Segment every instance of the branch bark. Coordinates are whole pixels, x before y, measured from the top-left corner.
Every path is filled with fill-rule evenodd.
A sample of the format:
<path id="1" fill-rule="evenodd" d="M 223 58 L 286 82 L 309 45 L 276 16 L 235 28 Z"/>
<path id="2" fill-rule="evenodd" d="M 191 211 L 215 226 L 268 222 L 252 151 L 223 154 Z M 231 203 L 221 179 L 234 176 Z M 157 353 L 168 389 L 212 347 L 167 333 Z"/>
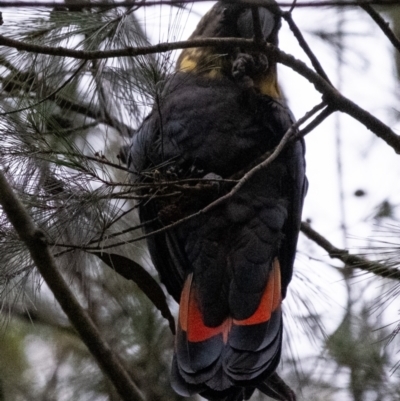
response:
<path id="1" fill-rule="evenodd" d="M 266 167 L 275 160 L 287 144 L 291 141 L 299 138 L 300 134 L 296 132 L 299 126 L 303 124 L 315 114 L 326 106 L 325 103 L 321 102 L 308 112 L 289 128 L 276 148 L 272 152 L 268 152 L 259 159 L 255 165 L 250 165 L 248 171 L 243 171 L 239 173 L 243 175 L 236 183 L 236 185 L 225 195 L 217 199 L 202 209 L 166 226 L 133 239 L 115 243 L 93 247 L 81 246 L 66 244 L 56 244 L 60 246 L 95 252 L 101 250 L 103 251 L 107 249 L 113 248 L 142 240 L 149 237 L 169 230 L 180 225 L 189 220 L 208 212 L 209 211 L 225 202 L 233 196 L 250 178 L 254 174 L 261 169 Z M 315 118 L 319 120 L 317 125 L 320 123 L 332 113 L 329 109 L 326 108 Z"/>
<path id="2" fill-rule="evenodd" d="M 9 220 L 28 249 L 33 260 L 41 275 L 75 328 L 103 371 L 114 385 L 123 401 L 144 401 L 143 396 L 107 343 L 102 338 L 100 333 L 87 313 L 81 306 L 69 288 L 58 269 L 50 252 L 43 233 L 37 228 L 28 213 L 11 188 L 2 171 L 0 171 L 0 203 Z"/>
<path id="3" fill-rule="evenodd" d="M 282 17 L 286 20 L 293 34 L 296 38 L 300 46 L 309 58 L 314 68 L 319 75 L 329 83 L 332 84 L 328 77 L 326 73 L 322 67 L 318 59 L 314 54 L 308 44 L 305 40 L 300 30 L 295 23 L 292 17 L 291 12 L 282 13 Z"/>
<path id="4" fill-rule="evenodd" d="M 344 96 L 334 88 L 324 79 L 309 68 L 305 63 L 282 51 L 277 49 L 271 49 L 276 55 L 277 61 L 289 67 L 304 77 L 313 84 L 317 91 L 321 93 L 324 99 L 330 106 L 339 111 L 346 113 L 361 123 L 377 136 L 385 141 L 398 154 L 400 154 L 400 136 L 396 134 L 393 130 L 377 118 L 365 110 L 349 99 Z"/>
<path id="5" fill-rule="evenodd" d="M 275 57 L 277 61 L 289 67 L 307 79 L 323 96 L 325 101 L 333 108 L 349 115 L 361 123 L 368 129 L 383 140 L 400 155 L 400 136 L 396 134 L 393 130 L 377 118 L 341 94 L 334 88 L 323 78 L 308 67 L 305 63 L 282 51 L 270 44 L 260 45 L 251 39 L 229 38 L 214 38 L 200 39 L 170 43 L 161 43 L 153 46 L 137 47 L 105 51 L 83 51 L 57 47 L 40 46 L 26 43 L 5 37 L 6 36 L 0 35 L 0 45 L 12 47 L 21 50 L 43 54 L 68 57 L 72 57 L 80 59 L 95 59 L 119 57 L 130 57 L 168 51 L 182 48 L 203 47 L 209 46 L 223 48 L 231 46 L 237 46 L 249 49 L 261 50 Z"/>
<path id="6" fill-rule="evenodd" d="M 49 8 L 62 7 L 72 11 L 80 11 L 84 8 L 92 8 L 111 9 L 121 7 L 145 7 L 162 5 L 177 6 L 181 6 L 185 3 L 201 2 L 214 0 L 151 0 L 145 2 L 141 1 L 122 1 L 117 3 L 113 3 L 88 1 L 79 1 L 69 4 L 52 1 L 46 1 L 42 2 L 38 1 L 3 1 L 0 1 L 0 7 L 4 8 L 15 7 L 33 8 L 37 7 L 42 8 Z M 398 5 L 398 0 L 322 0 L 316 1 L 307 1 L 296 3 L 295 8 L 334 7 L 332 6 L 343 7 L 354 7 L 362 5 L 375 5 L 379 6 Z M 261 6 L 265 5 L 265 0 L 242 0 L 244 3 L 257 6 Z M 294 6 L 292 1 L 277 1 L 278 7 L 290 7 Z M 230 1 L 235 3 L 235 0 Z"/>
<path id="7" fill-rule="evenodd" d="M 366 5 L 360 5 L 370 16 L 376 23 L 381 29 L 385 35 L 396 49 L 400 52 L 400 40 L 389 27 L 389 23 L 384 20 L 380 15 L 380 14 L 375 11 L 369 4 L 364 4 Z"/>
<path id="8" fill-rule="evenodd" d="M 206 38 L 182 41 L 174 42 L 166 42 L 153 45 L 138 47 L 130 47 L 112 50 L 101 50 L 91 51 L 77 50 L 64 47 L 55 47 L 32 44 L 20 40 L 16 40 L 0 34 L 0 46 L 5 46 L 14 48 L 21 51 L 26 51 L 32 53 L 41 54 L 64 57 L 68 57 L 85 60 L 92 60 L 121 57 L 132 57 L 151 54 L 167 52 L 172 50 L 196 47 L 205 47 L 209 46 L 216 47 L 236 46 L 251 49 L 256 49 L 260 50 L 260 44 L 256 43 L 251 39 L 231 38 Z"/>
<path id="9" fill-rule="evenodd" d="M 396 280 L 400 280 L 400 270 L 386 266 L 382 263 L 371 261 L 359 256 L 351 254 L 345 249 L 340 249 L 336 247 L 320 234 L 312 228 L 309 223 L 302 222 L 301 227 L 301 231 L 310 239 L 326 251 L 331 258 L 341 260 L 345 265 L 360 269 L 375 274 L 373 275 Z"/>

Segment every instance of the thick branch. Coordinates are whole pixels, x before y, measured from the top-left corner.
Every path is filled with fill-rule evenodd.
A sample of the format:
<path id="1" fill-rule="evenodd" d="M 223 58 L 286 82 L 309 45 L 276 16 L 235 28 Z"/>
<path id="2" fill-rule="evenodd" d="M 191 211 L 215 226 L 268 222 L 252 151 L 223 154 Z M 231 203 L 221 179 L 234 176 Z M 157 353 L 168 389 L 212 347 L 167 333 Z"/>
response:
<path id="1" fill-rule="evenodd" d="M 37 268 L 62 308 L 103 371 L 109 378 L 116 388 L 122 399 L 126 401 L 143 401 L 142 395 L 109 346 L 102 338 L 97 328 L 87 313 L 81 306 L 71 291 L 60 273 L 50 252 L 43 234 L 35 225 L 24 207 L 14 193 L 1 170 L 0 173 L 0 202 L 6 215 L 22 240 L 26 245 Z"/>
<path id="2" fill-rule="evenodd" d="M 388 267 L 381 263 L 368 260 L 359 256 L 350 254 L 347 250 L 337 248 L 324 237 L 313 229 L 311 227 L 308 223 L 302 221 L 301 230 L 309 239 L 313 241 L 327 252 L 330 257 L 336 259 L 340 260 L 348 266 L 360 269 L 381 277 L 400 280 L 400 270 L 398 269 Z"/>

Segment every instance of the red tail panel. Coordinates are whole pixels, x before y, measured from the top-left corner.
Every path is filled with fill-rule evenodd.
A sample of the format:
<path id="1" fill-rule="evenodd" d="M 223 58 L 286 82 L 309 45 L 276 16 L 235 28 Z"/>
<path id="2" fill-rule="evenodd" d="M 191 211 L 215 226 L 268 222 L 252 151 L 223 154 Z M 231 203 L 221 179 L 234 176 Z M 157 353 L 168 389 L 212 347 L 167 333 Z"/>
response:
<path id="1" fill-rule="evenodd" d="M 260 374 L 274 370 L 279 360 L 281 340 L 282 324 L 280 307 L 281 303 L 281 290 L 280 265 L 277 258 L 272 262 L 272 267 L 265 289 L 258 306 L 252 315 L 242 320 L 233 319 L 229 316 L 219 325 L 215 327 L 210 327 L 205 324 L 196 288 L 196 282 L 193 273 L 189 274 L 185 282 L 181 295 L 178 325 L 178 333 L 176 339 L 176 355 L 174 361 L 174 388 L 181 394 L 185 395 L 210 389 L 225 392 L 231 387 L 257 378 Z M 247 302 L 244 294 L 243 302 Z"/>
<path id="2" fill-rule="evenodd" d="M 258 307 L 256 311 L 249 318 L 242 320 L 238 320 L 228 317 L 221 325 L 214 327 L 209 327 L 205 325 L 196 295 L 196 291 L 192 284 L 193 274 L 190 274 L 187 278 L 182 291 L 180 304 L 179 319 L 180 328 L 187 333 L 187 338 L 189 342 L 201 342 L 206 340 L 219 334 L 223 334 L 224 343 L 225 343 L 232 324 L 243 326 L 255 325 L 266 322 L 270 319 L 272 314 L 281 305 L 281 282 L 280 265 L 277 257 L 273 263 L 273 268 L 270 274 L 268 282 Z"/>
<path id="3" fill-rule="evenodd" d="M 258 307 L 254 314 L 248 318 L 243 320 L 238 320 L 234 319 L 233 322 L 236 325 L 251 325 L 263 323 L 269 320 L 271 317 L 272 312 L 276 310 L 280 306 L 281 302 L 281 281 L 280 266 L 279 262 L 276 257 L 273 264 L 273 268 L 270 274 L 268 282 Z"/>
<path id="4" fill-rule="evenodd" d="M 195 288 L 192 287 L 193 274 L 190 274 L 187 278 L 182 291 L 180 304 L 179 319 L 180 328 L 187 333 L 187 338 L 189 342 L 202 342 L 219 334 L 223 334 L 224 341 L 231 325 L 231 319 L 227 318 L 221 325 L 214 327 L 209 327 L 204 324 L 203 317 L 198 304 Z"/>

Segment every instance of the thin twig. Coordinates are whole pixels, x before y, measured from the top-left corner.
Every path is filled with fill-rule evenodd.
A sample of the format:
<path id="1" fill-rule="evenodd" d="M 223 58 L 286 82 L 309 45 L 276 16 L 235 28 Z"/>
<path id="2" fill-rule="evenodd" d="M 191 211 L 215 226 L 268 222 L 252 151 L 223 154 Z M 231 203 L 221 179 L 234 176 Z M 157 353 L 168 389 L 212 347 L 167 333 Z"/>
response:
<path id="1" fill-rule="evenodd" d="M 84 67 L 86 63 L 86 61 L 84 61 L 77 69 L 63 84 L 48 95 L 36 102 L 26 107 L 12 110 L 13 111 L 4 112 L 0 113 L 0 116 L 5 116 L 11 114 L 20 112 L 31 109 L 32 108 L 41 104 L 46 101 L 50 99 L 54 99 L 58 93 L 70 83 Z"/>
<path id="2" fill-rule="evenodd" d="M 140 47 L 128 47 L 120 49 L 108 50 L 100 50 L 88 51 L 71 49 L 64 47 L 56 47 L 39 45 L 23 42 L 25 41 L 16 40 L 0 34 L 0 46 L 5 46 L 14 48 L 21 51 L 25 51 L 33 53 L 87 60 L 91 60 L 122 57 L 134 57 L 140 55 L 145 55 L 157 53 L 167 52 L 172 50 L 189 48 L 194 47 L 205 47 L 209 46 L 218 47 L 224 47 L 229 46 L 236 47 L 240 47 L 259 50 L 261 45 L 254 43 L 253 39 L 234 38 L 203 38 L 184 41 L 159 43 L 155 45 L 144 46 Z"/>
<path id="3" fill-rule="evenodd" d="M 75 157 L 77 158 L 95 162 L 112 167 L 119 170 L 126 172 L 130 172 L 132 173 L 134 171 L 130 171 L 127 167 L 111 162 L 105 158 L 97 156 L 91 156 L 78 153 L 70 152 L 43 151 L 39 151 L 35 153 L 38 155 L 53 155 L 57 156 L 59 155 L 69 157 Z M 119 183 L 116 185 L 124 185 L 120 183 Z M 56 163 L 56 161 L 52 160 L 54 163 Z"/>
<path id="4" fill-rule="evenodd" d="M 145 227 L 157 221 L 158 221 L 158 217 L 155 218 L 144 222 L 145 223 L 137 224 L 136 225 L 127 229 L 114 233 L 107 235 L 107 240 L 119 236 L 136 231 Z M 104 236 L 102 232 L 102 236 L 99 238 L 94 239 L 87 243 L 90 245 L 97 242 L 98 243 L 104 240 Z M 138 205 L 136 205 L 131 209 L 136 209 Z M 110 226 L 116 222 L 114 221 L 108 226 Z M 131 211 L 130 209 L 129 212 Z"/>
<path id="5" fill-rule="evenodd" d="M 230 177 L 236 180 L 240 180 L 244 175 L 254 167 L 262 163 L 266 160 L 272 155 L 273 151 L 269 151 L 252 161 L 247 167 L 246 165 L 246 170 L 242 170 L 237 172 Z M 327 105 L 323 102 L 321 102 L 303 116 L 297 123 L 297 128 L 308 119 L 312 117 L 316 113 Z M 296 135 L 291 137 L 291 141 L 299 138 L 305 136 L 307 132 L 303 133 L 304 129 Z M 316 127 L 320 123 L 329 115 L 333 112 L 333 110 L 328 113 L 325 117 L 319 118 L 321 114 L 328 109 L 324 109 L 318 117 L 320 122 L 315 125 Z M 313 122 L 309 123 L 312 124 Z"/>
<path id="6" fill-rule="evenodd" d="M 18 68 L 17 68 L 8 60 L 7 59 L 4 55 L 0 55 L 0 65 L 4 66 L 5 67 L 12 72 L 12 73 L 17 74 L 20 72 Z"/>
<path id="7" fill-rule="evenodd" d="M 22 204 L 16 196 L 7 181 L 2 171 L 0 171 L 0 203 L 5 213 L 21 239 L 25 243 L 36 266 L 46 283 L 53 293 L 56 299 L 89 350 L 103 371 L 114 385 L 122 399 L 128 401 L 144 401 L 140 391 L 109 346 L 104 340 L 88 314 L 81 306 L 69 288 L 58 269 L 50 252 L 43 233 L 38 229 Z"/>
<path id="8" fill-rule="evenodd" d="M 114 3 L 87 1 L 78 1 L 71 3 L 48 1 L 41 2 L 37 1 L 3 1 L 0 1 L 0 7 L 5 8 L 13 7 L 34 8 L 57 8 L 62 7 L 71 11 L 82 11 L 83 8 L 95 8 L 110 9 L 122 7 L 147 7 L 163 5 L 180 7 L 183 3 L 203 2 L 216 0 L 169 0 L 123 1 Z M 398 0 L 326 0 L 319 1 L 315 1 L 301 2 L 296 4 L 295 8 L 305 8 L 332 7 L 336 6 L 341 7 L 354 7 L 367 4 L 372 5 L 383 6 L 398 5 Z M 242 0 L 242 2 L 250 5 L 261 6 L 265 6 L 265 0 Z M 280 7 L 287 7 L 291 8 L 294 2 L 284 1 L 278 1 L 277 4 Z M 230 2 L 234 3 L 238 0 L 224 0 L 228 3 Z"/>
<path id="9" fill-rule="evenodd" d="M 368 4 L 361 4 L 360 7 L 364 9 L 377 24 L 381 29 L 385 35 L 396 49 L 400 52 L 400 40 L 389 27 L 389 23 L 384 20 L 379 13 L 378 13 Z"/>
<path id="10" fill-rule="evenodd" d="M 335 111 L 332 107 L 327 107 L 312 121 L 305 127 L 299 132 L 299 137 L 303 137 L 312 131 L 328 117 Z"/>
<path id="11" fill-rule="evenodd" d="M 104 82 L 101 77 L 101 70 L 104 66 L 104 64 L 100 65 L 100 62 L 97 60 L 92 60 L 92 74 L 96 87 L 98 94 L 98 99 L 100 111 L 102 115 L 103 119 L 109 126 L 114 128 L 118 132 L 121 137 L 131 137 L 132 129 L 127 127 L 125 124 L 121 123 L 118 119 L 114 117 L 110 110 L 111 108 L 110 103 L 106 101 L 112 97 L 110 93 L 106 93 Z"/>
<path id="12" fill-rule="evenodd" d="M 312 228 L 309 223 L 302 222 L 301 226 L 301 230 L 309 239 L 313 241 L 327 252 L 330 257 L 336 259 L 341 260 L 345 265 L 367 271 L 381 277 L 400 280 L 400 270 L 398 269 L 388 267 L 381 263 L 368 260 L 359 256 L 350 254 L 347 250 L 337 248 L 324 237 Z"/>
<path id="13" fill-rule="evenodd" d="M 288 13 L 292 13 L 292 12 L 296 6 L 297 2 L 297 0 L 293 0 L 292 4 L 289 10 L 288 9 Z"/>
<path id="14" fill-rule="evenodd" d="M 396 153 L 400 154 L 400 136 L 395 133 L 392 129 L 377 118 L 365 110 L 349 99 L 342 95 L 329 84 L 328 82 L 313 71 L 303 62 L 282 51 L 275 49 L 274 52 L 277 58 L 277 61 L 289 67 L 304 77 L 313 84 L 318 91 L 324 95 L 324 99 L 329 105 L 338 110 L 349 115 L 358 121 L 393 148 Z"/>
<path id="15" fill-rule="evenodd" d="M 308 44 L 305 40 L 300 30 L 295 23 L 292 17 L 291 12 L 282 13 L 282 17 L 286 20 L 292 32 L 296 38 L 300 46 L 304 51 L 309 58 L 313 66 L 317 73 L 329 83 L 332 84 L 328 77 L 321 65 L 318 59 L 314 54 Z"/>
<path id="16" fill-rule="evenodd" d="M 11 114 L 27 110 L 42 103 L 47 100 L 53 100 L 60 108 L 78 113 L 95 120 L 97 124 L 103 123 L 112 126 L 108 120 L 102 118 L 100 111 L 91 109 L 90 106 L 86 106 L 72 102 L 71 100 L 65 98 L 60 92 L 73 78 L 80 70 L 80 67 L 61 87 L 54 89 L 52 93 L 44 98 L 40 99 L 37 103 L 32 104 L 24 108 L 17 109 L 7 112 L 2 113 L 2 115 Z M 15 77 L 11 80 L 6 81 L 6 80 L 0 77 L 1 82 L 12 82 L 13 88 L 18 87 L 19 89 L 24 90 L 24 83 L 15 79 Z M 134 130 L 126 124 L 119 122 L 119 126 L 122 127 L 124 132 L 127 132 L 129 137 L 133 137 Z M 5 65 L 6 60 L 2 61 L 0 57 L 0 65 Z M 13 68 L 13 72 L 19 72 L 14 66 Z M 11 69 L 11 65 L 7 65 L 7 69 Z M 73 127 L 70 131 L 78 129 Z M 62 132 L 67 132 L 67 129 Z M 85 61 L 82 66 L 85 64 Z"/>
<path id="17" fill-rule="evenodd" d="M 398 153 L 400 154 L 400 136 L 395 133 L 391 128 L 347 98 L 342 95 L 329 84 L 326 80 L 312 70 L 303 62 L 267 43 L 261 47 L 261 49 L 267 53 L 276 57 L 277 61 L 293 69 L 312 83 L 318 91 L 324 95 L 324 100 L 333 107 L 353 117 L 382 139 Z M 117 50 L 101 51 L 84 51 L 55 47 L 41 46 L 29 44 L 5 37 L 0 34 L 0 45 L 10 46 L 22 50 L 45 54 L 79 58 L 80 59 L 94 59 L 133 56 L 169 51 L 175 49 L 181 48 L 202 47 L 211 46 L 218 47 L 235 46 L 251 49 L 260 50 L 260 45 L 256 44 L 253 40 L 249 39 L 235 38 L 213 38 L 199 39 L 170 43 L 161 43 L 157 45 L 135 48 L 131 47 Z"/>
<path id="18" fill-rule="evenodd" d="M 218 206 L 229 199 L 243 187 L 249 180 L 255 174 L 262 169 L 266 168 L 270 164 L 276 159 L 290 141 L 293 139 L 297 132 L 299 126 L 309 119 L 309 118 L 320 110 L 325 107 L 325 103 L 323 102 L 314 107 L 288 129 L 282 138 L 278 145 L 272 153 L 262 162 L 248 171 L 232 189 L 229 193 L 221 197 L 203 209 L 204 214 L 217 206 Z"/>
<path id="19" fill-rule="evenodd" d="M 139 241 L 163 232 L 167 231 L 180 225 L 191 219 L 195 218 L 206 213 L 225 202 L 235 194 L 256 172 L 263 168 L 265 168 L 276 159 L 288 143 L 296 138 L 296 133 L 299 126 L 325 106 L 323 102 L 316 106 L 290 127 L 287 131 L 278 145 L 272 153 L 268 152 L 264 155 L 264 160 L 246 172 L 234 187 L 225 195 L 217 199 L 202 209 L 166 226 L 130 240 L 118 242 L 100 247 L 86 247 L 74 245 L 61 244 L 57 244 L 58 246 L 75 248 L 90 251 L 94 251 L 103 250 L 120 246 Z"/>

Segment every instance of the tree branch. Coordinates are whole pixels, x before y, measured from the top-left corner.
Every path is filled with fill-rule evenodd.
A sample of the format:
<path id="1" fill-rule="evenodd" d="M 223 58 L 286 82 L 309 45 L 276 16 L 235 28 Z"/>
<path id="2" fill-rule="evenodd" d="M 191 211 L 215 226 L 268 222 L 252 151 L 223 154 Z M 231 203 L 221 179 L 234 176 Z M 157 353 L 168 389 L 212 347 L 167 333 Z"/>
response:
<path id="1" fill-rule="evenodd" d="M 30 109 L 43 103 L 47 100 L 53 100 L 59 92 L 75 79 L 77 75 L 83 68 L 86 64 L 85 60 L 77 69 L 76 71 L 72 73 L 70 77 L 62 84 L 48 95 L 42 98 L 38 101 L 37 102 L 25 107 L 12 110 L 12 111 L 2 112 L 1 111 L 0 116 L 4 116 L 24 111 Z"/>
<path id="2" fill-rule="evenodd" d="M 388 267 L 381 263 L 368 260 L 359 256 L 350 254 L 347 250 L 337 248 L 324 237 L 316 231 L 306 222 L 302 222 L 301 227 L 301 231 L 310 239 L 326 251 L 331 258 L 340 260 L 346 265 L 363 270 L 384 278 L 388 278 L 396 280 L 400 280 L 400 270 L 398 269 Z"/>
<path id="3" fill-rule="evenodd" d="M 122 7 L 148 7 L 161 5 L 180 6 L 185 3 L 202 2 L 215 0 L 149 0 L 144 2 L 140 0 L 138 1 L 123 1 L 114 3 L 87 1 L 78 1 L 71 3 L 48 1 L 41 2 L 37 1 L 7 1 L 1 0 L 0 7 L 5 8 L 13 7 L 34 8 L 58 8 L 62 7 L 71 11 L 80 11 L 84 8 L 88 9 L 93 8 L 110 9 Z M 323 0 L 317 1 L 312 1 L 296 3 L 295 8 L 331 7 L 335 6 L 342 7 L 354 7 L 362 5 L 395 6 L 399 4 L 397 0 Z M 265 5 L 265 0 L 242 0 L 243 3 L 256 6 L 261 6 Z M 286 1 L 277 1 L 278 7 L 292 7 L 294 2 Z M 226 0 L 224 1 L 235 3 L 237 0 Z"/>
<path id="4" fill-rule="evenodd" d="M 296 38 L 300 46 L 304 51 L 309 58 L 314 68 L 319 75 L 329 83 L 332 84 L 328 77 L 321 65 L 319 61 L 310 48 L 304 38 L 300 30 L 295 23 L 292 17 L 291 12 L 286 13 L 282 13 L 282 17 L 286 20 L 293 34 Z"/>
<path id="5" fill-rule="evenodd" d="M 393 130 L 378 119 L 341 94 L 335 89 L 323 78 L 312 70 L 303 62 L 267 43 L 262 46 L 250 39 L 232 38 L 215 38 L 199 39 L 170 43 L 161 43 L 153 46 L 137 47 L 131 47 L 123 49 L 104 51 L 83 51 L 64 48 L 33 45 L 5 37 L 0 34 L 0 45 L 15 47 L 17 49 L 44 54 L 78 58 L 79 59 L 94 59 L 120 57 L 131 57 L 183 48 L 200 47 L 205 47 L 210 46 L 220 48 L 224 48 L 232 46 L 236 46 L 250 49 L 261 50 L 276 57 L 277 61 L 293 69 L 312 83 L 318 91 L 324 95 L 324 100 L 334 108 L 351 116 L 360 122 L 394 149 L 396 153 L 400 154 L 400 136 L 396 134 Z"/>
<path id="6" fill-rule="evenodd" d="M 96 60 L 92 60 L 92 74 L 94 81 L 96 85 L 96 89 L 98 94 L 99 105 L 101 112 L 102 118 L 109 126 L 114 128 L 119 133 L 121 137 L 132 137 L 134 131 L 121 122 L 116 118 L 115 118 L 111 112 L 111 104 L 106 100 L 112 98 L 112 96 L 106 92 L 104 85 L 101 78 L 102 69 L 105 65 L 100 65 L 100 61 Z"/>
<path id="7" fill-rule="evenodd" d="M 328 107 L 323 110 L 322 110 L 320 114 L 313 119 L 310 123 L 299 132 L 299 137 L 303 137 L 309 133 L 313 130 L 320 124 L 336 110 L 332 109 L 334 108 Z"/>
<path id="8" fill-rule="evenodd" d="M 25 243 L 36 266 L 62 308 L 103 371 L 109 378 L 124 401 L 140 401 L 144 400 L 139 390 L 107 343 L 102 338 L 97 328 L 87 313 L 81 306 L 67 285 L 56 265 L 53 257 L 50 252 L 43 233 L 37 228 L 24 207 L 12 190 L 3 173 L 0 170 L 0 202 L 6 215 L 21 239 Z"/>
<path id="9" fill-rule="evenodd" d="M 101 111 L 92 109 L 90 106 L 75 103 L 63 96 L 60 92 L 77 74 L 85 64 L 87 62 L 83 62 L 83 65 L 74 73 L 72 77 L 62 84 L 61 87 L 52 90 L 51 94 L 46 96 L 35 103 L 23 108 L 1 113 L 0 115 L 12 114 L 29 109 L 46 101 L 47 100 L 52 100 L 61 108 L 81 114 L 92 119 L 96 120 L 96 124 L 105 124 L 112 126 L 113 121 L 107 121 L 107 119 L 102 118 Z M 10 81 L 0 77 L 0 79 L 5 85 L 11 83 L 14 89 L 18 88 L 25 92 L 27 90 L 23 81 L 16 80 L 14 76 Z M 4 58 L 0 57 L 0 64 L 11 70 L 15 74 L 23 74 Z M 134 129 L 119 121 L 118 123 L 120 131 L 127 132 L 130 137 L 134 134 Z M 76 131 L 76 128 L 71 129 Z"/>
<path id="10" fill-rule="evenodd" d="M 284 136 L 278 146 L 274 151 L 269 151 L 261 156 L 255 160 L 249 165 L 247 166 L 246 170 L 239 171 L 229 178 L 236 180 L 239 180 L 238 185 L 243 178 L 244 180 L 244 176 L 252 171 L 252 169 L 263 163 L 267 161 L 272 154 L 276 152 L 281 143 L 284 142 L 283 146 L 286 146 L 287 142 L 303 137 L 303 130 L 299 132 L 292 136 L 291 134 L 295 132 L 298 128 L 301 125 L 319 111 L 323 109 L 323 111 L 316 117 L 320 119 L 317 125 L 323 121 L 327 117 L 332 113 L 332 111 L 327 114 L 326 113 L 327 108 L 323 108 L 327 105 L 323 102 L 322 102 L 315 106 L 294 124 L 290 129 Z M 286 142 L 285 138 L 289 131 L 290 137 Z M 322 114 L 324 118 L 319 118 Z M 316 120 L 313 120 L 311 124 Z"/>
<path id="11" fill-rule="evenodd" d="M 396 153 L 400 154 L 400 136 L 396 134 L 393 130 L 377 118 L 341 94 L 324 79 L 309 68 L 305 63 L 282 51 L 275 48 L 269 50 L 276 54 L 277 61 L 291 68 L 307 79 L 323 96 L 325 101 L 332 107 L 349 115 L 364 125 L 364 126 L 386 142 L 389 146 L 393 148 Z"/>
<path id="12" fill-rule="evenodd" d="M 139 241 L 149 237 L 169 230 L 180 225 L 189 220 L 208 212 L 209 211 L 225 202 L 233 196 L 250 178 L 254 174 L 261 169 L 266 167 L 275 160 L 284 148 L 289 142 L 298 138 L 297 129 L 301 125 L 326 105 L 322 102 L 307 113 L 289 128 L 278 145 L 273 152 L 268 152 L 261 157 L 256 165 L 250 165 L 248 171 L 240 172 L 243 175 L 230 192 L 212 202 L 204 208 L 172 223 L 166 226 L 130 240 L 127 240 L 107 245 L 93 247 L 81 246 L 66 244 L 55 244 L 59 246 L 74 248 L 89 251 L 101 251 Z M 321 112 L 317 118 L 321 121 L 332 113 Z M 319 118 L 322 113 L 324 113 L 324 118 Z"/>
<path id="13" fill-rule="evenodd" d="M 389 27 L 389 23 L 384 20 L 369 4 L 363 4 L 359 6 L 364 9 L 376 23 L 381 29 L 385 35 L 396 49 L 400 52 L 400 40 Z"/>
<path id="14" fill-rule="evenodd" d="M 234 46 L 252 49 L 260 49 L 260 44 L 255 43 L 253 39 L 229 38 L 206 38 L 174 42 L 166 42 L 148 46 L 136 47 L 128 47 L 123 49 L 87 51 L 70 49 L 63 47 L 56 47 L 37 45 L 28 43 L 10 38 L 0 34 L 0 46 L 5 46 L 14 48 L 21 51 L 26 51 L 31 53 L 42 54 L 86 60 L 91 60 L 122 57 L 135 57 L 135 56 L 166 52 L 178 49 L 182 49 L 194 47 L 205 47 L 209 46 L 218 47 Z"/>

